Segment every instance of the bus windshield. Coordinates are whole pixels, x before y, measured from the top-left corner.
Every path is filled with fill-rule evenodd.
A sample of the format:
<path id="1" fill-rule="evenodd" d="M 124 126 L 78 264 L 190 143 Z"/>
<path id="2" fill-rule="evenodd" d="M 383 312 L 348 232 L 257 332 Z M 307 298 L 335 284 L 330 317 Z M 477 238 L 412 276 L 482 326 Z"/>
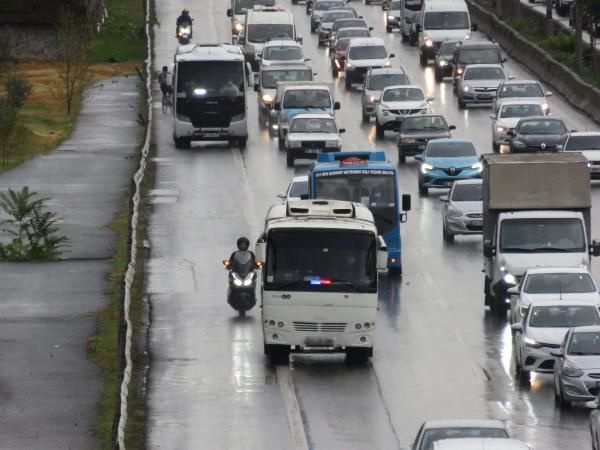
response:
<path id="1" fill-rule="evenodd" d="M 357 169 L 355 170 L 320 172 L 315 173 L 315 189 L 314 198 L 348 201 L 361 203 L 369 208 L 373 214 L 378 232 L 382 235 L 398 226 L 396 184 L 393 170 L 379 170 Z"/>
<path id="2" fill-rule="evenodd" d="M 252 9 L 256 5 L 275 6 L 275 0 L 234 0 L 234 14 L 239 15 L 246 13 L 247 10 Z"/>
<path id="3" fill-rule="evenodd" d="M 374 233 L 340 229 L 278 229 L 270 232 L 268 238 L 268 251 L 265 272 L 265 290 L 351 292 L 377 292 L 376 248 L 376 241 Z"/>
<path id="4" fill-rule="evenodd" d="M 199 100 L 218 97 L 244 97 L 244 66 L 241 62 L 227 61 L 192 61 L 178 64 L 177 73 L 177 98 L 189 98 Z"/>

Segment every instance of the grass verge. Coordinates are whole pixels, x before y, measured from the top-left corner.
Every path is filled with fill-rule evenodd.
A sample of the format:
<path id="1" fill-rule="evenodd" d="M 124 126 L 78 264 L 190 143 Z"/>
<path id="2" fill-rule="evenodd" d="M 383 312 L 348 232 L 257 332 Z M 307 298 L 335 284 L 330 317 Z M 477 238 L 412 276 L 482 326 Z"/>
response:
<path id="1" fill-rule="evenodd" d="M 575 61 L 575 39 L 573 34 L 563 32 L 559 32 L 552 36 L 546 38 L 545 31 L 535 21 L 528 19 L 512 17 L 508 17 L 504 21 L 529 41 L 548 52 L 555 60 L 563 64 L 576 73 L 586 82 L 596 87 L 600 87 L 600 74 L 596 73 L 589 65 L 589 58 L 590 50 L 589 45 L 584 44 L 584 62 L 582 71 L 577 71 Z"/>

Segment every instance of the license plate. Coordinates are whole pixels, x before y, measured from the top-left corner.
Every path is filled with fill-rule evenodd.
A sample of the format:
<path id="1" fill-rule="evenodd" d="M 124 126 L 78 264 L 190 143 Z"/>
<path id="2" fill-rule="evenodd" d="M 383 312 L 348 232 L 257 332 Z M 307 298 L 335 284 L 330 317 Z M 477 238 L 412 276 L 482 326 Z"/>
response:
<path id="1" fill-rule="evenodd" d="M 201 136 L 207 138 L 214 138 L 219 137 L 219 133 L 201 133 Z"/>
<path id="2" fill-rule="evenodd" d="M 481 226 L 483 225 L 483 221 L 481 220 L 472 220 L 471 223 L 473 226 Z"/>
<path id="3" fill-rule="evenodd" d="M 493 98 L 492 95 L 486 94 L 482 95 L 479 95 L 478 98 L 484 100 L 492 99 Z"/>
<path id="4" fill-rule="evenodd" d="M 332 338 L 316 337 L 306 337 L 305 342 L 305 346 L 308 347 L 334 347 L 334 339 Z"/>
<path id="5" fill-rule="evenodd" d="M 420 150 L 424 150 L 425 149 L 425 145 L 418 145 L 418 149 Z"/>
<path id="6" fill-rule="evenodd" d="M 451 187 L 453 183 L 452 181 L 445 181 L 444 183 L 443 181 L 443 186 L 446 187 Z"/>
<path id="7" fill-rule="evenodd" d="M 321 152 L 321 150 L 319 149 L 307 149 L 303 151 L 308 154 L 317 154 Z"/>

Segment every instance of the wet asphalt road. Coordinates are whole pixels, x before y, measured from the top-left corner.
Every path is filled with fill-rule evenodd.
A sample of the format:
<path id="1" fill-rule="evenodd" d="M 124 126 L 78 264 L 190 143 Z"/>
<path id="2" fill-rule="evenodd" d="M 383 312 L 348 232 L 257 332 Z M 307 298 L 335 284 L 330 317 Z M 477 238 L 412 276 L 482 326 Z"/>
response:
<path id="1" fill-rule="evenodd" d="M 158 115 L 155 129 L 158 149 L 156 190 L 151 193 L 154 210 L 150 224 L 151 256 L 147 268 L 147 291 L 152 307 L 148 448 L 292 448 L 292 437 L 286 416 L 288 409 L 277 379 L 283 374 L 269 366 L 262 353 L 260 311 L 257 307 L 241 320 L 226 303 L 227 278 L 220 261 L 231 253 L 237 237 L 247 234 L 254 242 L 266 211 L 294 175 L 304 173 L 306 166 L 298 162 L 293 170 L 285 167 L 285 155 L 258 120 L 255 92 L 248 93 L 250 135 L 246 151 L 220 144 L 197 144 L 190 150 L 176 150 L 172 144 L 170 117 Z M 497 418 L 507 420 L 513 434 L 540 449 L 589 449 L 588 409 L 578 407 L 564 413 L 554 408 L 551 376 L 535 376 L 529 389 L 514 383 L 510 330 L 505 322 L 494 320 L 483 307 L 481 237 L 458 237 L 454 244 L 442 243 L 440 191 L 434 191 L 423 199 L 417 193 L 417 164 L 411 159 L 400 171 L 401 192 L 413 195 L 413 209 L 402 232 L 404 253 L 402 282 L 382 277 L 375 354 L 369 367 L 347 368 L 341 356 L 293 356 L 289 369 L 293 380 L 309 446 L 316 449 L 408 448 L 422 420 L 448 418 Z M 432 69 L 420 68 L 416 49 L 401 43 L 399 33 L 385 34 L 382 7 L 352 2 L 397 56 L 393 65 L 403 65 L 413 81 L 435 97 L 432 110 L 444 114 L 448 122 L 457 126 L 454 136 L 472 138 L 481 154 L 491 151 L 490 107 L 478 107 L 459 111 L 449 83 L 435 84 Z M 175 18 L 184 5 L 192 12 L 195 42 L 230 42 L 230 23 L 225 14 L 228 1 L 204 0 L 201 5 L 177 1 L 156 0 L 157 14 L 162 26 L 156 29 L 155 69 L 172 60 L 177 41 L 173 38 Z M 343 137 L 344 149 L 384 149 L 391 161 L 397 162 L 393 133 L 376 142 L 374 126 L 360 123 L 360 92 L 345 92 L 341 78 L 335 81 L 336 99 L 343 104 L 336 121 L 348 131 Z M 304 38 L 304 47 L 321 81 L 332 82 L 326 49 L 318 49 L 315 35 L 311 35 L 304 5 L 292 6 L 289 0 L 277 1 L 294 11 L 297 29 Z M 551 100 L 552 113 L 564 118 L 571 129 L 592 130 L 597 126 L 556 95 Z M 510 61 L 506 65 L 509 73 L 521 78 L 531 78 L 523 67 Z M 600 190 L 594 189 L 594 223 L 600 215 Z"/>

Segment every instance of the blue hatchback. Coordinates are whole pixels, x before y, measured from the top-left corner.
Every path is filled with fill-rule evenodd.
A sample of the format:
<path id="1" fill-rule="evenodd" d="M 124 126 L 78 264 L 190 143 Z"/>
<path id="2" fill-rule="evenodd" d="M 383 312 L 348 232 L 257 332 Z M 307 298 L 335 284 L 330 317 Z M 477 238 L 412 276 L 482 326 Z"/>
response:
<path id="1" fill-rule="evenodd" d="M 427 195 L 429 188 L 449 188 L 455 180 L 460 180 L 476 178 L 481 178 L 482 172 L 482 166 L 472 141 L 465 139 L 450 138 L 430 140 L 422 154 L 415 157 L 420 163 L 418 179 L 419 194 Z"/>

